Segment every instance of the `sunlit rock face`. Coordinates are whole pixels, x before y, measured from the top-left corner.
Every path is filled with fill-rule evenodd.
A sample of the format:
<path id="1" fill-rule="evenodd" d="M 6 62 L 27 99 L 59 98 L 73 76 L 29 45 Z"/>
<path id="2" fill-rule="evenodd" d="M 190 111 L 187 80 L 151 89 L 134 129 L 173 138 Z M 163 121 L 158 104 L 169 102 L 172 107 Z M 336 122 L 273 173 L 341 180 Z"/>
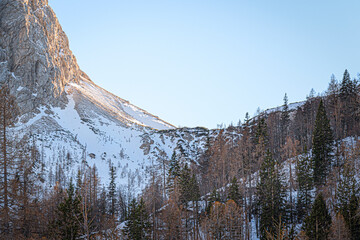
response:
<path id="1" fill-rule="evenodd" d="M 67 101 L 64 91 L 66 84 L 70 82 L 77 82 L 80 78 L 81 72 L 77 64 L 76 59 L 69 48 L 69 42 L 58 21 L 54 12 L 48 5 L 48 0 L 0 0 L 0 80 L 2 83 L 6 82 L 10 88 L 12 94 L 16 96 L 23 116 L 22 121 L 26 121 L 37 113 L 37 109 L 40 105 L 64 107 Z"/>

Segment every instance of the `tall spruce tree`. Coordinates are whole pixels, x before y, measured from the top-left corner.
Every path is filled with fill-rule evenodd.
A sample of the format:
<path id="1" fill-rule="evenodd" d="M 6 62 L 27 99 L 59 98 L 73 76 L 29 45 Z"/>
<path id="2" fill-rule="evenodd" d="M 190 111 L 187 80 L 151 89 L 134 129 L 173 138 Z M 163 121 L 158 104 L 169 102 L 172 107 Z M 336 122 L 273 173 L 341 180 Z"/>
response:
<path id="1" fill-rule="evenodd" d="M 228 196 L 228 200 L 232 200 L 238 205 L 242 204 L 242 197 L 240 193 L 237 181 L 237 178 L 234 176 L 230 184 Z"/>
<path id="2" fill-rule="evenodd" d="M 190 191 L 191 185 L 191 172 L 186 163 L 184 167 L 181 171 L 179 178 L 179 186 L 180 194 L 179 199 L 183 204 L 187 206 L 188 202 L 191 201 L 192 196 L 192 192 Z"/>
<path id="3" fill-rule="evenodd" d="M 315 122 L 315 126 L 313 134 L 313 150 L 312 152 L 313 156 L 314 178 L 314 183 L 318 186 L 324 183 L 326 179 L 330 167 L 332 163 L 332 149 L 334 144 L 333 139 L 333 134 L 331 129 L 329 120 L 327 117 L 324 105 L 321 99 L 318 109 Z"/>
<path id="4" fill-rule="evenodd" d="M 124 233 L 129 240 L 143 240 L 150 239 L 151 237 L 151 227 L 150 218 L 147 212 L 146 213 L 146 208 L 144 200 L 141 198 L 140 202 L 138 203 L 134 198 L 131 202 L 129 206 L 129 212 L 125 226 L 123 230 Z"/>
<path id="5" fill-rule="evenodd" d="M 82 223 L 82 216 L 80 204 L 81 202 L 80 196 L 76 196 L 74 186 L 71 179 L 69 186 L 67 190 L 67 195 L 65 199 L 60 204 L 58 207 L 57 212 L 58 217 L 55 226 L 57 234 L 57 238 L 59 239 L 76 240 L 80 235 L 80 231 L 81 227 L 80 223 Z"/>
<path id="6" fill-rule="evenodd" d="M 312 197 L 313 181 L 313 171 L 312 162 L 306 150 L 305 150 L 304 154 L 298 158 L 298 162 L 296 168 L 297 180 L 298 184 L 297 203 L 297 211 L 298 221 L 301 222 L 308 213 L 308 212 L 311 207 L 312 200 L 313 196 Z"/>
<path id="7" fill-rule="evenodd" d="M 199 201 L 200 199 L 200 191 L 198 183 L 196 177 L 196 176 L 193 172 L 189 185 L 189 190 L 191 194 L 189 201 L 190 200 L 194 202 L 195 201 Z"/>
<path id="8" fill-rule="evenodd" d="M 340 98 L 343 98 L 341 99 L 346 100 L 347 98 L 352 96 L 356 91 L 356 82 L 352 81 L 350 77 L 350 75 L 347 69 L 346 69 L 344 73 L 342 81 L 340 87 Z"/>
<path id="9" fill-rule="evenodd" d="M 358 215 L 359 207 L 359 200 L 358 196 L 359 192 L 359 187 L 357 181 L 355 177 L 355 173 L 354 168 L 350 164 L 346 164 L 343 169 L 341 178 L 338 185 L 337 192 L 337 208 L 338 210 L 344 218 L 346 224 L 350 233 L 352 240 L 360 239 L 360 216 Z"/>
<path id="10" fill-rule="evenodd" d="M 284 102 L 281 114 L 281 119 L 280 123 L 281 125 L 281 145 L 284 145 L 285 143 L 286 137 L 288 134 L 288 130 L 290 122 L 290 116 L 288 104 L 288 97 L 286 93 L 285 92 L 284 101 Z"/>
<path id="11" fill-rule="evenodd" d="M 276 234 L 275 224 L 280 221 L 278 220 L 286 221 L 285 196 L 286 198 L 284 179 L 279 170 L 279 166 L 277 164 L 270 151 L 268 149 L 266 155 L 260 171 L 260 182 L 257 188 L 258 196 L 258 200 L 260 220 L 260 227 L 261 239 L 266 239 L 268 234 Z"/>
<path id="12" fill-rule="evenodd" d="M 305 224 L 304 229 L 307 236 L 310 240 L 327 240 L 330 232 L 331 223 L 332 221 L 324 199 L 321 193 L 316 197 L 316 198 L 312 207 L 310 214 L 305 220 Z"/>
<path id="13" fill-rule="evenodd" d="M 259 144 L 263 146 L 263 148 L 266 148 L 268 144 L 269 141 L 268 136 L 268 129 L 267 124 L 265 120 L 265 118 L 260 118 L 258 122 L 257 127 L 255 134 L 255 144 Z"/>
<path id="14" fill-rule="evenodd" d="M 115 181 L 117 176 L 116 175 L 116 168 L 115 168 L 112 163 L 109 168 L 110 177 L 110 181 L 108 189 L 108 198 L 110 203 L 109 210 L 110 215 L 114 218 L 116 211 L 116 204 L 117 200 L 116 195 L 116 185 Z"/>
<path id="15" fill-rule="evenodd" d="M 174 151 L 171 158 L 169 165 L 169 167 L 167 179 L 167 189 L 169 193 L 173 192 L 175 185 L 177 184 L 178 178 L 180 175 L 180 165 L 179 160 L 176 155 L 176 152 Z"/>
<path id="16" fill-rule="evenodd" d="M 340 90 L 341 110 L 340 109 L 341 115 L 341 125 L 343 132 L 343 137 L 351 135 L 355 135 L 356 132 L 354 130 L 359 123 L 359 105 L 357 80 L 351 80 L 349 72 L 345 70 L 342 81 L 340 86 Z"/>

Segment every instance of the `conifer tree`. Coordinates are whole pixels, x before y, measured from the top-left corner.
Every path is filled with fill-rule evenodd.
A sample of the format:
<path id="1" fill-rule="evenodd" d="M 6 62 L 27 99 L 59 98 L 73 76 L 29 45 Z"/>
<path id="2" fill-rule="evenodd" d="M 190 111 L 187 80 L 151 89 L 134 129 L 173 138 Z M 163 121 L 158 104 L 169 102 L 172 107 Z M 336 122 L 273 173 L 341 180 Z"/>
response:
<path id="1" fill-rule="evenodd" d="M 284 221 L 286 220 L 285 197 L 285 186 L 283 177 L 280 173 L 278 167 L 269 150 L 268 150 L 264 161 L 261 167 L 260 174 L 260 182 L 257 187 L 258 195 L 258 200 L 260 220 L 260 225 L 261 239 L 266 239 L 268 233 L 275 234 L 275 223 L 281 219 Z"/>
<path id="2" fill-rule="evenodd" d="M 356 91 L 356 84 L 351 80 L 350 75 L 347 69 L 345 69 L 345 72 L 344 72 L 342 81 L 340 87 L 340 97 L 343 99 L 345 99 L 353 95 Z"/>
<path id="3" fill-rule="evenodd" d="M 313 180 L 312 173 L 313 171 L 312 166 L 312 162 L 308 155 L 306 149 L 304 154 L 298 158 L 298 162 L 296 168 L 297 180 L 298 184 L 297 203 L 297 210 L 298 220 L 301 222 L 306 215 L 308 214 L 308 210 L 311 208 L 312 198 Z"/>
<path id="4" fill-rule="evenodd" d="M 359 109 L 358 88 L 356 80 L 351 81 L 349 71 L 345 70 L 342 81 L 340 86 L 340 90 L 341 108 L 341 126 L 343 129 L 343 137 L 347 137 L 346 136 L 355 134 L 354 130 L 358 125 L 359 119 L 359 115 L 358 113 Z"/>
<path id="5" fill-rule="evenodd" d="M 290 122 L 290 116 L 288 104 L 288 97 L 286 93 L 285 92 L 284 101 L 283 107 L 281 113 L 281 118 L 280 122 L 281 126 L 281 145 L 284 145 L 285 143 L 286 136 L 288 135 L 288 130 Z"/>
<path id="6" fill-rule="evenodd" d="M 109 212 L 113 218 L 114 218 L 116 210 L 116 201 L 117 203 L 116 194 L 116 185 L 115 181 L 117 176 L 116 175 L 116 169 L 111 163 L 110 168 L 110 181 L 108 189 L 108 198 L 110 203 L 110 207 Z"/>
<path id="7" fill-rule="evenodd" d="M 59 204 L 57 211 L 58 218 L 56 222 L 55 226 L 57 230 L 57 234 L 59 239 L 64 239 L 73 240 L 77 239 L 80 235 L 80 227 L 81 229 L 80 223 L 82 223 L 82 217 L 80 205 L 81 201 L 80 197 L 75 195 L 75 191 L 74 186 L 71 179 L 69 186 L 67 190 L 67 195 L 65 199 Z"/>
<path id="8" fill-rule="evenodd" d="M 313 156 L 314 178 L 314 183 L 318 186 L 324 183 L 330 167 L 332 162 L 332 154 L 331 156 L 333 144 L 333 134 L 331 129 L 329 120 L 327 117 L 324 105 L 321 99 L 318 109 L 315 122 L 315 126 L 313 136 L 313 150 L 312 152 Z"/>
<path id="9" fill-rule="evenodd" d="M 77 195 L 80 195 L 81 194 L 82 184 L 83 186 L 82 181 L 82 177 L 83 177 L 80 169 L 79 168 L 77 173 L 76 180 L 76 186 L 75 191 Z"/>
<path id="10" fill-rule="evenodd" d="M 316 198 L 312 207 L 310 214 L 305 220 L 305 225 L 304 229 L 307 236 L 310 240 L 314 239 L 315 240 L 327 240 L 330 232 L 330 229 L 332 221 L 324 199 L 321 193 L 316 197 Z"/>
<path id="11" fill-rule="evenodd" d="M 175 151 L 174 151 L 171 158 L 169 165 L 168 175 L 167 180 L 167 186 L 168 192 L 172 192 L 173 191 L 177 181 L 180 174 L 180 166 L 179 161 L 176 155 Z"/>
<path id="12" fill-rule="evenodd" d="M 355 173 L 354 169 L 350 164 L 346 164 L 343 169 L 341 178 L 338 185 L 337 194 L 337 208 L 343 217 L 349 230 L 352 239 L 360 239 L 360 217 L 357 213 L 359 210 L 359 200 L 358 195 L 359 191 L 359 187 L 355 177 Z"/>
<path id="13" fill-rule="evenodd" d="M 261 118 L 258 123 L 255 135 L 255 143 L 258 144 L 262 145 L 265 148 L 268 144 L 268 128 L 266 123 L 265 118 Z"/>
<path id="14" fill-rule="evenodd" d="M 180 194 L 179 198 L 181 202 L 187 206 L 188 202 L 191 201 L 192 196 L 192 192 L 188 190 L 192 189 L 191 188 L 191 172 L 186 163 L 184 167 L 181 171 L 179 178 L 179 186 Z"/>
<path id="15" fill-rule="evenodd" d="M 129 206 L 129 212 L 124 230 L 123 231 L 124 233 L 127 237 L 127 239 L 136 240 L 141 240 L 150 239 L 151 231 L 151 225 L 148 213 L 146 212 L 146 208 L 145 203 L 141 197 L 139 204 L 134 198 L 131 202 Z"/>
<path id="16" fill-rule="evenodd" d="M 238 205 L 240 205 L 242 202 L 242 197 L 239 190 L 237 180 L 235 176 L 234 176 L 231 182 L 229 189 L 228 198 L 226 199 L 231 200 L 232 200 Z"/>
<path id="17" fill-rule="evenodd" d="M 199 201 L 200 199 L 200 192 L 199 187 L 195 174 L 193 173 L 190 181 L 189 188 L 189 192 L 190 190 L 191 195 L 189 200 L 194 201 Z"/>

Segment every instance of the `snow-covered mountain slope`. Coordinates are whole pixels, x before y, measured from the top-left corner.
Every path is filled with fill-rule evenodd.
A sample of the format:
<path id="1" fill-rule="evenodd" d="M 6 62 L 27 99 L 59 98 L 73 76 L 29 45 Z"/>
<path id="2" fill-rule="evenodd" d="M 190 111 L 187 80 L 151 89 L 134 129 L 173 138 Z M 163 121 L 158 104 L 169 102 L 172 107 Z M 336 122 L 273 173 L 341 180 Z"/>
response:
<path id="1" fill-rule="evenodd" d="M 161 159 L 169 159 L 177 145 L 178 137 L 171 137 L 174 133 L 158 131 L 175 129 L 172 125 L 116 96 L 96 85 L 87 75 L 80 70 L 75 57 L 70 50 L 68 40 L 47 0 L 0 0 L 0 83 L 9 86 L 11 94 L 15 96 L 19 106 L 21 114 L 20 119 L 14 130 L 14 135 L 20 135 L 29 134 L 33 136 L 41 155 L 42 167 L 45 183 L 52 186 L 57 182 L 65 185 L 71 176 L 75 178 L 78 168 L 95 165 L 98 169 L 101 180 L 105 185 L 109 177 L 108 171 L 110 163 L 117 167 L 117 183 L 126 187 L 131 186 L 136 193 L 146 185 L 149 171 L 157 165 L 155 161 L 161 155 Z M 155 152 L 155 146 L 162 151 Z"/>
<path id="2" fill-rule="evenodd" d="M 174 126 L 143 110 L 99 87 L 89 80 L 81 76 L 81 78 L 77 83 L 73 82 L 69 83 L 66 90 L 67 94 L 70 94 L 76 103 L 75 109 L 83 119 L 90 119 L 97 116 L 95 114 L 109 118 L 109 120 L 122 122 L 124 126 L 130 126 L 147 127 L 158 130 L 174 129 Z"/>
<path id="3" fill-rule="evenodd" d="M 180 152 L 185 156 L 183 160 L 198 164 L 199 158 L 204 152 L 210 138 L 215 138 L 220 131 L 201 128 L 187 128 L 177 129 L 172 125 L 116 96 L 96 85 L 78 66 L 75 57 L 70 50 L 68 40 L 47 0 L 0 0 L 0 83 L 9 86 L 11 94 L 15 96 L 21 112 L 20 120 L 14 129 L 14 136 L 27 134 L 32 136 L 40 152 L 44 184 L 51 187 L 57 182 L 65 186 L 71 177 L 75 178 L 79 168 L 96 166 L 102 183 L 106 185 L 109 180 L 109 164 L 116 166 L 118 187 L 128 188 L 128 192 L 139 193 L 147 184 L 154 171 L 159 175 L 163 175 L 174 151 Z M 238 133 L 229 130 L 226 134 L 232 139 L 240 137 Z M 101 83 L 101 78 L 95 80 Z"/>

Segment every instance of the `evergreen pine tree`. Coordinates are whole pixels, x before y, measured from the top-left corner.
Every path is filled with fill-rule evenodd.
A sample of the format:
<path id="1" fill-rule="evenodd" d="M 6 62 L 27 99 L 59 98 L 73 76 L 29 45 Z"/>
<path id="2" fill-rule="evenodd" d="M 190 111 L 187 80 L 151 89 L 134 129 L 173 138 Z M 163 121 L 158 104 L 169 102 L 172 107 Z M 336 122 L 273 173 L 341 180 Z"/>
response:
<path id="1" fill-rule="evenodd" d="M 235 176 L 234 176 L 231 182 L 229 189 L 228 198 L 226 199 L 231 200 L 232 200 L 238 205 L 240 205 L 242 202 L 242 197 L 239 190 L 237 180 Z"/>
<path id="2" fill-rule="evenodd" d="M 116 169 L 111 163 L 110 168 L 110 181 L 108 189 L 108 198 L 110 203 L 110 207 L 109 212 L 112 216 L 114 218 L 116 210 L 116 204 L 117 200 L 116 195 L 116 185 L 115 181 L 117 176 L 116 175 Z"/>
<path id="3" fill-rule="evenodd" d="M 57 230 L 57 232 L 59 239 L 76 240 L 80 235 L 80 223 L 82 223 L 82 217 L 80 205 L 81 201 L 80 197 L 75 195 L 74 186 L 71 179 L 69 186 L 67 190 L 67 197 L 59 205 L 57 211 L 58 218 L 55 225 Z"/>
<path id="4" fill-rule="evenodd" d="M 301 222 L 306 215 L 308 214 L 308 210 L 311 208 L 312 198 L 313 180 L 312 173 L 313 171 L 312 166 L 312 162 L 308 155 L 306 149 L 304 154 L 298 158 L 298 162 L 296 168 L 297 180 L 298 184 L 297 203 L 297 210 L 298 220 Z"/>
<path id="5" fill-rule="evenodd" d="M 305 220 L 305 225 L 304 229 L 307 236 L 310 240 L 327 240 L 330 232 L 331 223 L 332 221 L 324 199 L 321 193 L 316 197 L 316 198 L 312 207 L 310 214 Z"/>
<path id="6" fill-rule="evenodd" d="M 358 126 L 359 118 L 359 113 L 358 115 L 359 107 L 358 88 L 356 80 L 351 81 L 349 72 L 346 69 L 344 73 L 343 79 L 340 86 L 340 99 L 342 104 L 341 109 L 341 125 L 343 132 L 343 138 L 352 134 L 355 135 L 354 129 Z"/>
<path id="7" fill-rule="evenodd" d="M 278 167 L 269 150 L 267 150 L 266 156 L 260 170 L 260 182 L 257 187 L 258 195 L 258 200 L 260 220 L 260 225 L 261 239 L 266 239 L 267 234 L 275 234 L 276 232 L 275 225 L 279 220 L 286 221 L 285 197 L 286 197 L 284 180 L 282 175 L 280 173 Z"/>
<path id="8" fill-rule="evenodd" d="M 255 136 L 255 142 L 256 144 L 260 144 L 265 148 L 268 144 L 268 131 L 267 124 L 265 120 L 265 118 L 261 118 L 258 122 L 256 131 Z"/>
<path id="9" fill-rule="evenodd" d="M 138 204 L 134 198 L 131 202 L 129 206 L 129 212 L 126 223 L 125 227 L 123 230 L 124 234 L 126 235 L 128 239 L 135 240 L 141 240 L 150 239 L 151 227 L 150 219 L 148 214 L 146 210 L 145 204 L 142 198 Z"/>
<path id="10" fill-rule="evenodd" d="M 171 158 L 169 165 L 168 175 L 167 180 L 167 186 L 168 192 L 172 192 L 174 189 L 176 183 L 180 174 L 180 166 L 179 161 L 177 158 L 175 151 L 174 151 Z"/>
<path id="11" fill-rule="evenodd" d="M 199 186 L 195 175 L 193 172 L 189 185 L 189 190 L 191 195 L 189 200 L 192 201 L 199 201 L 200 199 L 200 191 Z"/>
<path id="12" fill-rule="evenodd" d="M 354 169 L 350 164 L 346 164 L 343 169 L 341 178 L 338 185 L 337 192 L 337 208 L 343 217 L 349 230 L 352 239 L 360 239 L 360 216 L 356 213 L 359 209 L 359 198 L 357 197 L 359 192 L 359 187 L 355 177 L 355 173 Z"/>
<path id="13" fill-rule="evenodd" d="M 332 155 L 331 155 L 333 144 L 333 134 L 331 129 L 329 120 L 327 117 L 324 105 L 321 99 L 318 109 L 315 122 L 315 127 L 313 135 L 313 150 L 312 152 L 313 156 L 314 178 L 314 183 L 318 186 L 324 183 L 330 167 L 332 162 Z"/>
<path id="14" fill-rule="evenodd" d="M 75 191 L 77 195 L 80 195 L 81 194 L 82 184 L 82 174 L 80 169 L 78 169 L 76 180 L 76 186 Z"/>
<path id="15" fill-rule="evenodd" d="M 288 97 L 286 93 L 285 92 L 284 101 L 284 102 L 281 114 L 281 144 L 284 145 L 285 143 L 286 136 L 288 135 L 288 130 L 290 122 L 290 116 L 288 104 Z"/>
<path id="16" fill-rule="evenodd" d="M 184 204 L 187 206 L 188 202 L 191 201 L 192 194 L 191 191 L 189 191 L 191 188 L 191 172 L 186 163 L 184 167 L 181 171 L 179 178 L 179 187 L 180 193 L 179 200 Z"/>
<path id="17" fill-rule="evenodd" d="M 353 94 L 356 90 L 356 85 L 351 80 L 350 75 L 347 69 L 345 69 L 345 70 L 342 81 L 340 87 L 340 97 L 344 100 Z"/>

